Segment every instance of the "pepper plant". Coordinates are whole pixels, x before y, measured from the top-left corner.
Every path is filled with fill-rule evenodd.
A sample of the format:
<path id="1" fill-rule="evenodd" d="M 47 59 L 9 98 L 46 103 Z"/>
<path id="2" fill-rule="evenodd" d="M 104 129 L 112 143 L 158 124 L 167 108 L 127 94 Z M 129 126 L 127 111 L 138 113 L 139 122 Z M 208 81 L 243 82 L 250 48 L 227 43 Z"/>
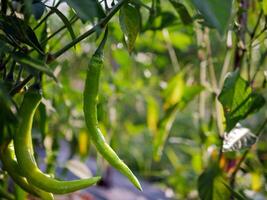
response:
<path id="1" fill-rule="evenodd" d="M 117 169 L 128 178 L 137 188 L 142 189 L 132 171 L 141 179 L 146 179 L 166 190 L 166 196 L 175 199 L 201 199 L 205 200 L 266 198 L 266 123 L 266 80 L 267 76 L 266 59 L 267 0 L 251 0 L 188 0 L 79 0 L 50 1 L 30 0 L 1 0 L 0 13 L 0 157 L 1 161 L 0 196 L 6 199 L 26 198 L 26 192 L 43 199 L 53 199 L 52 193 L 67 193 L 75 190 L 64 191 L 50 183 L 49 188 L 39 183 L 26 169 L 25 160 L 34 156 L 33 169 L 37 169 L 39 165 L 45 164 L 47 174 L 53 174 L 58 164 L 71 170 L 70 161 L 79 156 L 81 163 L 91 155 L 99 158 L 97 175 L 102 176 L 100 183 L 107 186 L 109 165 Z M 41 91 L 42 100 L 35 103 L 26 97 L 33 91 Z M 71 151 L 62 164 L 58 159 L 61 155 L 62 142 Z M 9 186 L 10 177 L 16 184 L 15 189 Z M 46 151 L 46 158 L 41 157 L 38 152 Z M 94 183 L 91 182 L 83 187 L 76 187 L 77 191 Z M 99 49 L 104 50 L 104 57 L 99 53 Z M 97 183 L 97 176 L 93 182 Z"/>

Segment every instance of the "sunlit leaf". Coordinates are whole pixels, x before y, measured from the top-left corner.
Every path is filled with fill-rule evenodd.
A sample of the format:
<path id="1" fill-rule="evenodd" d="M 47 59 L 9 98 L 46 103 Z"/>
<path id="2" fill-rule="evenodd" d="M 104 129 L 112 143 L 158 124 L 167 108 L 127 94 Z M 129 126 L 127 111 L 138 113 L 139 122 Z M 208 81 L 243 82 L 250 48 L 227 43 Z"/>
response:
<path id="1" fill-rule="evenodd" d="M 265 16 L 266 14 L 267 16 L 267 0 L 262 0 L 262 8 Z"/>
<path id="2" fill-rule="evenodd" d="M 130 4 L 126 4 L 121 8 L 119 18 L 121 28 L 124 34 L 128 50 L 130 52 L 132 51 L 134 47 L 135 41 L 140 31 L 141 25 L 141 20 L 139 11 L 134 5 Z"/>
<path id="3" fill-rule="evenodd" d="M 207 22 L 215 27 L 220 33 L 222 35 L 224 34 L 228 26 L 232 10 L 232 0 L 192 0 L 192 1 L 196 8 L 200 11 L 204 18 Z"/>
<path id="4" fill-rule="evenodd" d="M 159 106 L 157 102 L 154 98 L 150 97 L 148 98 L 147 99 L 147 121 L 148 127 L 152 133 L 155 133 L 156 129 L 157 131 L 157 126 L 159 118 Z"/>
<path id="5" fill-rule="evenodd" d="M 239 71 L 234 71 L 236 72 L 229 73 L 225 80 L 223 88 L 218 98 L 222 105 L 224 110 L 224 114 L 226 119 L 226 132 L 229 132 L 240 120 L 245 119 L 248 115 L 253 113 L 257 111 L 265 104 L 265 100 L 263 96 L 253 91 L 251 87 L 247 81 L 246 81 L 240 76 Z"/>
<path id="6" fill-rule="evenodd" d="M 184 93 L 185 84 L 184 79 L 184 73 L 179 73 L 173 77 L 169 82 L 167 87 L 164 91 L 163 95 L 165 100 L 164 105 L 164 109 L 166 110 L 172 106 L 177 104 L 182 98 Z"/>
<path id="7" fill-rule="evenodd" d="M 223 150 L 224 152 L 229 151 L 237 151 L 242 149 L 251 147 L 252 145 L 256 143 L 257 139 L 257 137 L 247 128 L 242 127 L 240 124 L 237 124 L 235 128 L 230 131 L 229 133 L 225 133 L 223 143 Z"/>
<path id="8" fill-rule="evenodd" d="M 80 132 L 78 137 L 79 149 L 79 153 L 81 157 L 86 157 L 88 154 L 90 145 L 90 141 L 89 134 L 85 131 L 84 130 Z"/>

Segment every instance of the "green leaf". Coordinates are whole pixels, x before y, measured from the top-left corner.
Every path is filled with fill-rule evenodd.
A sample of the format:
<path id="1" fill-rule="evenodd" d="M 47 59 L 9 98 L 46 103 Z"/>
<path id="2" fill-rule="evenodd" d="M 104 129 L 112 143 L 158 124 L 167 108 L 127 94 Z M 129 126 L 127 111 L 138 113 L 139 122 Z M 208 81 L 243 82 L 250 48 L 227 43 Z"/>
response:
<path id="1" fill-rule="evenodd" d="M 139 11 L 134 5 L 130 4 L 126 4 L 121 8 L 119 18 L 120 26 L 124 34 L 128 50 L 130 52 L 132 51 L 134 47 L 135 41 L 140 31 L 141 25 L 141 19 Z"/>
<path id="2" fill-rule="evenodd" d="M 265 16 L 266 14 L 267 16 L 267 0 L 262 0 L 262 8 Z"/>
<path id="3" fill-rule="evenodd" d="M 39 1 L 40 2 L 32 2 L 31 7 L 32 7 L 31 9 L 32 13 L 36 20 L 40 19 L 42 16 L 45 10 L 45 4 L 43 2 Z"/>
<path id="4" fill-rule="evenodd" d="M 78 0 L 80 1 L 74 0 L 65 0 L 70 7 L 74 9 L 79 18 L 84 21 L 91 21 L 95 18 L 101 18 L 105 17 L 105 14 L 101 6 L 97 0 Z"/>
<path id="5" fill-rule="evenodd" d="M 209 25 L 210 24 L 218 30 L 222 36 L 225 32 L 228 26 L 232 10 L 232 0 L 192 0 L 193 3 L 203 16 Z"/>
<path id="6" fill-rule="evenodd" d="M 159 109 L 159 105 L 156 100 L 156 99 L 150 96 L 150 97 L 147 98 L 147 122 L 149 130 L 153 133 L 155 133 L 157 130 L 157 126 L 159 118 L 159 113 L 160 113 Z"/>
<path id="7" fill-rule="evenodd" d="M 164 109 L 166 110 L 175 105 L 182 99 L 184 92 L 185 85 L 184 78 L 184 73 L 179 73 L 173 77 L 168 83 L 168 85 L 166 89 L 165 89 L 163 93 L 164 101 Z"/>
<path id="8" fill-rule="evenodd" d="M 31 28 L 31 27 L 27 25 L 24 21 L 14 16 L 0 16 L 0 29 L 2 29 L 5 33 L 7 35 L 13 39 L 13 40 L 21 42 L 26 44 L 32 47 L 38 51 L 39 53 L 44 54 L 41 46 L 34 32 Z"/>
<path id="9" fill-rule="evenodd" d="M 201 200 L 222 200 L 229 199 L 230 197 L 230 193 L 226 186 L 224 184 L 225 180 L 221 173 L 220 169 L 219 168 L 216 164 L 212 164 L 199 176 L 198 183 L 198 188 L 199 196 Z"/>
<path id="10" fill-rule="evenodd" d="M 229 132 L 240 120 L 245 119 L 248 115 L 253 113 L 257 111 L 265 104 L 265 100 L 263 96 L 253 91 L 248 82 L 246 81 L 240 76 L 239 71 L 236 71 L 231 73 L 226 77 L 223 88 L 218 98 L 222 105 L 224 109 L 224 113 L 226 120 L 226 132 Z"/>
<path id="11" fill-rule="evenodd" d="M 58 81 L 57 80 L 53 73 L 48 66 L 48 65 L 45 64 L 45 62 L 34 58 L 32 58 L 27 55 L 23 54 L 19 52 L 14 52 L 16 53 L 12 53 L 12 56 L 14 60 L 23 65 L 39 71 L 44 73 L 51 77 L 56 81 Z"/>
<path id="12" fill-rule="evenodd" d="M 151 30 L 162 30 L 162 29 L 170 26 L 174 24 L 177 19 L 177 18 L 173 13 L 165 11 L 166 12 L 161 12 L 158 16 L 154 18 L 152 23 L 153 24 L 149 25 Z"/>
<path id="13" fill-rule="evenodd" d="M 11 49 L 7 44 L 5 41 L 1 40 L 1 34 L 0 36 L 0 56 L 2 53 L 6 53 L 11 51 Z"/>
<path id="14" fill-rule="evenodd" d="M 184 109 L 188 104 L 196 96 L 204 89 L 203 87 L 198 85 L 192 86 L 186 86 L 184 80 L 184 73 L 182 72 L 176 75 L 169 81 L 168 85 L 163 94 L 164 98 L 164 105 L 163 105 L 165 112 L 163 118 L 160 120 L 157 131 L 155 132 L 153 144 L 154 148 L 153 156 L 155 160 L 160 160 L 164 146 L 173 125 L 173 123 L 178 112 L 180 110 Z"/>
<path id="15" fill-rule="evenodd" d="M 68 32 L 69 32 L 72 39 L 72 40 L 76 39 L 75 33 L 74 32 L 72 28 L 72 26 L 67 17 L 55 7 L 49 7 L 53 12 L 57 14 L 57 15 L 62 21 L 68 30 Z"/>
<path id="16" fill-rule="evenodd" d="M 200 94 L 200 92 L 204 90 L 204 87 L 200 85 L 194 85 L 190 86 L 185 86 L 184 91 L 184 93 L 181 100 L 178 105 L 180 110 L 183 110 L 188 104 L 189 103 L 198 95 Z"/>
<path id="17" fill-rule="evenodd" d="M 172 5 L 175 9 L 176 11 L 179 15 L 183 23 L 183 24 L 188 25 L 186 24 L 191 24 L 193 21 L 189 13 L 184 5 L 177 0 L 169 0 Z"/>

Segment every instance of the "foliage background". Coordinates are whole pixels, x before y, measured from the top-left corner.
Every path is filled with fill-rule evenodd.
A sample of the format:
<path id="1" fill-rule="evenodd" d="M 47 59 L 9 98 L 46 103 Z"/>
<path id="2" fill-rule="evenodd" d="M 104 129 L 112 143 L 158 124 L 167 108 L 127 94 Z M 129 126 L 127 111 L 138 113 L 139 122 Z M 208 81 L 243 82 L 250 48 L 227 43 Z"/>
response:
<path id="1" fill-rule="evenodd" d="M 164 189 L 169 188 L 173 191 L 173 199 L 224 199 L 228 192 L 245 199 L 266 199 L 266 134 L 262 134 L 256 145 L 252 146 L 250 151 L 243 150 L 232 153 L 222 153 L 223 134 L 226 127 L 223 108 L 217 98 L 221 92 L 226 74 L 238 69 L 242 77 L 255 92 L 266 97 L 266 11 L 267 1 L 227 0 L 223 1 L 199 0 L 185 1 L 171 0 L 167 1 L 152 0 L 130 1 L 133 10 L 123 10 L 109 21 L 109 36 L 105 51 L 105 65 L 101 78 L 101 87 L 98 104 L 100 127 L 113 148 L 121 157 L 139 176 L 156 184 Z M 88 62 L 102 37 L 100 28 L 96 33 L 77 44 L 49 65 L 58 82 L 47 76 L 43 76 L 42 83 L 44 99 L 36 118 L 34 134 L 36 144 L 44 144 L 47 154 L 48 172 L 52 172 L 56 165 L 55 160 L 60 141 L 66 139 L 72 150 L 70 158 L 76 154 L 85 159 L 88 155 L 97 156 L 85 127 L 82 109 L 82 93 Z M 64 23 L 57 13 L 52 15 L 34 31 L 40 42 L 46 26 L 47 35 L 53 33 L 61 26 L 69 26 L 50 40 L 46 46 L 46 52 L 56 53 L 76 37 L 92 27 L 102 14 L 87 5 L 88 14 L 82 17 L 84 0 L 78 2 L 67 0 L 59 5 L 58 10 L 69 20 Z M 244 115 L 251 107 L 245 106 L 241 112 L 242 117 L 237 120 L 256 134 L 266 121 L 266 106 L 256 104 L 252 109 L 263 107 L 252 115 Z M 69 27 L 75 11 L 84 21 L 78 20 Z M 233 98 L 243 98 L 242 88 L 237 83 L 232 86 L 242 93 Z M 32 17 L 28 24 L 33 28 L 38 22 Z M 17 94 L 14 99 L 20 103 L 21 95 Z M 244 156 L 244 161 L 239 167 L 238 163 Z M 101 170 L 105 171 L 106 165 L 100 165 Z M 22 76 L 22 80 L 29 73 L 25 71 Z M 231 95 L 227 93 L 225 98 L 232 99 Z M 50 9 L 46 8 L 43 18 Z M 232 185 L 232 189 L 222 183 Z M 260 132 L 265 133 L 266 129 L 262 128 Z M 4 77 L 2 70 L 0 75 Z"/>

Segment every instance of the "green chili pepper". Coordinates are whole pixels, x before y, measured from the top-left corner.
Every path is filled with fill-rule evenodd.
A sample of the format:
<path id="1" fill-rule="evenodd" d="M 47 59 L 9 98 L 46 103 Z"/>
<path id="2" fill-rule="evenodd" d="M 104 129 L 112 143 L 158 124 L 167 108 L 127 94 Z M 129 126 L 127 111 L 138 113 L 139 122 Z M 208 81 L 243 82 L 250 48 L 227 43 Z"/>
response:
<path id="1" fill-rule="evenodd" d="M 107 28 L 104 37 L 100 45 L 91 59 L 89 65 L 87 72 L 86 80 L 83 94 L 83 98 L 84 106 L 83 104 L 84 115 L 86 123 L 90 136 L 90 138 L 96 147 L 96 148 L 101 155 L 114 167 L 127 177 L 128 177 L 131 182 L 140 190 L 142 190 L 141 186 L 138 180 L 132 172 L 128 167 L 118 156 L 110 146 L 106 142 L 101 131 L 98 127 L 97 112 L 97 102 L 99 87 L 100 76 L 101 70 L 103 66 L 103 48 L 105 44 L 107 37 Z"/>
<path id="2" fill-rule="evenodd" d="M 30 91 L 25 94 L 19 113 L 21 121 L 19 123 L 17 131 L 14 137 L 14 144 L 15 152 L 17 159 L 19 165 L 24 176 L 27 178 L 28 182 L 45 191 L 57 194 L 63 194 L 73 192 L 90 186 L 96 183 L 100 180 L 100 177 L 94 177 L 86 179 L 67 181 L 60 181 L 52 178 L 42 172 L 38 167 L 35 161 L 32 151 L 32 141 L 31 132 L 34 114 L 41 100 L 41 96 L 38 92 L 34 91 Z"/>
<path id="3" fill-rule="evenodd" d="M 8 173 L 15 183 L 21 187 L 24 190 L 29 193 L 41 198 L 41 199 L 46 200 L 54 200 L 54 198 L 52 194 L 41 190 L 38 188 L 28 183 L 26 178 L 25 178 L 20 174 L 22 174 L 20 168 L 14 158 L 14 152 L 13 148 L 9 145 L 6 147 L 2 146 L 0 153 L 0 158 L 3 164 L 4 168 Z"/>

